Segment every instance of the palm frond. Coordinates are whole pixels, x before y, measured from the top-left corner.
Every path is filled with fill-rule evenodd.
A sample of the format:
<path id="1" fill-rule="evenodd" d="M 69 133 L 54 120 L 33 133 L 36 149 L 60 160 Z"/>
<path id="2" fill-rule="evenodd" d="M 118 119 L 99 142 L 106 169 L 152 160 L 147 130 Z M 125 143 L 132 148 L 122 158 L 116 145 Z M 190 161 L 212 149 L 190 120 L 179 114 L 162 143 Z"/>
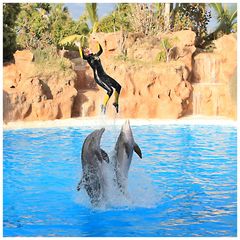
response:
<path id="1" fill-rule="evenodd" d="M 237 10 L 234 11 L 236 12 L 233 12 L 230 18 L 230 23 L 234 23 L 232 22 L 236 19 L 234 18 L 237 18 Z"/>
<path id="2" fill-rule="evenodd" d="M 210 3 L 210 6 L 216 11 L 218 15 L 220 15 L 224 12 L 223 5 L 220 3 Z"/>
<path id="3" fill-rule="evenodd" d="M 73 35 L 71 35 L 64 38 L 59 42 L 60 45 L 64 45 L 71 44 L 75 42 L 85 43 L 87 39 L 87 37 L 83 35 L 79 35 L 75 34 Z"/>
<path id="4" fill-rule="evenodd" d="M 92 32 L 94 33 L 97 32 L 98 26 L 99 26 L 99 22 L 95 22 L 93 26 Z"/>
<path id="5" fill-rule="evenodd" d="M 95 22 L 98 21 L 97 8 L 97 3 L 86 3 L 86 9 L 90 20 L 92 24 L 93 26 Z"/>

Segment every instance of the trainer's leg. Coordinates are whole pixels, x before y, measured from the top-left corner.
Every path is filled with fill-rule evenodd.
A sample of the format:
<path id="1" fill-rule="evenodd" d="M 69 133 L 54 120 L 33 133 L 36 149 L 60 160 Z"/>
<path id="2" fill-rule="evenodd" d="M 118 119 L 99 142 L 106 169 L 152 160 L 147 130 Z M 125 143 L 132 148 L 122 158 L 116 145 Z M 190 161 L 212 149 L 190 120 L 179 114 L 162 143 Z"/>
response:
<path id="1" fill-rule="evenodd" d="M 107 89 L 107 93 L 104 98 L 103 104 L 106 108 L 106 106 L 113 92 L 113 90 L 110 86 L 108 91 Z"/>
<path id="2" fill-rule="evenodd" d="M 120 83 L 119 85 L 116 81 L 116 83 L 113 87 L 115 88 L 114 96 L 115 94 L 115 99 L 114 103 L 118 104 L 119 97 L 121 89 Z"/>
<path id="3" fill-rule="evenodd" d="M 115 90 L 114 93 L 115 99 L 113 104 L 116 109 L 117 113 L 119 110 L 119 104 L 118 104 L 120 92 L 121 90 L 121 85 L 114 79 L 109 76 L 106 77 L 108 77 L 107 79 L 108 81 Z"/>
<path id="4" fill-rule="evenodd" d="M 107 93 L 104 98 L 103 103 L 101 107 L 101 111 L 105 113 L 106 111 L 106 106 L 110 98 L 113 93 L 113 90 L 111 86 L 104 81 L 104 79 L 97 79 L 97 83 L 103 88 L 107 91 Z"/>

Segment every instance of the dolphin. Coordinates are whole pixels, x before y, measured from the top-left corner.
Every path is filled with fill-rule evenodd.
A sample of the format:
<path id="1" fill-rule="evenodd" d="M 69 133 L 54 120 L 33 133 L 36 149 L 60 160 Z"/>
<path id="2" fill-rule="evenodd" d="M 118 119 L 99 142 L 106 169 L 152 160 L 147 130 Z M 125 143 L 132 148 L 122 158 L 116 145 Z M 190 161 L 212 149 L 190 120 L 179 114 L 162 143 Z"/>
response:
<path id="1" fill-rule="evenodd" d="M 130 125 L 129 120 L 127 120 L 122 127 L 121 131 L 116 143 L 115 148 L 115 156 L 114 154 L 115 162 L 115 170 L 117 183 L 120 190 L 125 194 L 126 194 L 127 189 L 127 185 L 128 173 L 132 159 L 133 153 L 134 150 L 137 153 L 140 158 L 142 158 L 142 155 L 141 150 L 134 140 L 133 134 Z"/>
<path id="2" fill-rule="evenodd" d="M 100 147 L 101 138 L 106 128 L 99 129 L 101 130 L 96 130 L 87 136 L 83 144 L 81 156 L 83 174 L 81 179 L 77 187 L 78 192 L 83 186 L 90 198 L 90 200 L 93 206 L 97 206 L 101 201 L 104 197 L 104 178 L 102 168 L 103 161 L 109 162 L 109 158 L 107 153 L 102 149 Z"/>

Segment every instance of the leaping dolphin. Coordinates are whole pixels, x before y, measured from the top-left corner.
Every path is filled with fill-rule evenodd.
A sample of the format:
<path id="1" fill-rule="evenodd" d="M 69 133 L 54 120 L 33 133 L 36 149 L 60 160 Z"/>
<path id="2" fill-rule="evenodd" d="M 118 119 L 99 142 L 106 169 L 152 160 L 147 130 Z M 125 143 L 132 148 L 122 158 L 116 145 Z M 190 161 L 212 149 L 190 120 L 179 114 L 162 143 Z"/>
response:
<path id="1" fill-rule="evenodd" d="M 123 193 L 126 193 L 127 189 L 127 184 L 128 174 L 129 168 L 132 160 L 133 150 L 137 153 L 140 158 L 142 158 L 142 155 L 141 150 L 134 140 L 132 132 L 130 125 L 129 120 L 127 120 L 122 127 L 121 131 L 115 146 L 115 169 L 117 181 L 117 183 L 120 189 Z"/>
<path id="2" fill-rule="evenodd" d="M 108 155 L 104 150 L 100 148 L 100 144 L 102 135 L 105 130 L 104 128 L 96 130 L 87 136 L 83 144 L 81 157 L 83 174 L 82 178 L 79 183 L 77 187 L 78 192 L 83 186 L 90 198 L 90 200 L 93 206 L 97 206 L 104 197 L 104 177 L 102 171 L 102 164 L 104 160 L 109 163 L 109 159 Z"/>

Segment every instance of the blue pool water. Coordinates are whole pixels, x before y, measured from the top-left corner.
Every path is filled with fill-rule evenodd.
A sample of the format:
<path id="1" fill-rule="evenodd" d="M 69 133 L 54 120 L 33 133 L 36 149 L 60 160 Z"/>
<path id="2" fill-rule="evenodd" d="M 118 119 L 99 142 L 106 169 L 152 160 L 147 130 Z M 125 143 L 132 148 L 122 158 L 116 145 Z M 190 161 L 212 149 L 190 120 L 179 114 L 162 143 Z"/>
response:
<path id="1" fill-rule="evenodd" d="M 4 174 L 3 192 L 4 196 L 3 205 L 3 236 L 73 236 L 78 237 L 91 236 L 100 237 L 109 236 L 122 237 L 126 236 L 147 237 L 170 237 L 199 236 L 205 237 L 218 236 L 237 236 L 237 128 L 230 126 L 173 125 L 160 125 L 158 126 L 136 126 L 132 127 L 135 138 L 143 153 L 143 160 L 134 154 L 129 174 L 129 199 L 125 202 L 121 199 L 115 199 L 99 209 L 93 209 L 90 205 L 87 195 L 84 191 L 77 192 L 76 187 L 81 176 L 81 166 L 80 155 L 83 142 L 86 136 L 95 129 L 86 127 L 76 128 L 60 128 L 17 130 L 4 131 L 3 138 L 3 154 L 4 158 L 3 167 Z M 112 150 L 120 129 L 120 125 L 107 128 L 103 136 L 102 146 L 108 153 Z"/>

